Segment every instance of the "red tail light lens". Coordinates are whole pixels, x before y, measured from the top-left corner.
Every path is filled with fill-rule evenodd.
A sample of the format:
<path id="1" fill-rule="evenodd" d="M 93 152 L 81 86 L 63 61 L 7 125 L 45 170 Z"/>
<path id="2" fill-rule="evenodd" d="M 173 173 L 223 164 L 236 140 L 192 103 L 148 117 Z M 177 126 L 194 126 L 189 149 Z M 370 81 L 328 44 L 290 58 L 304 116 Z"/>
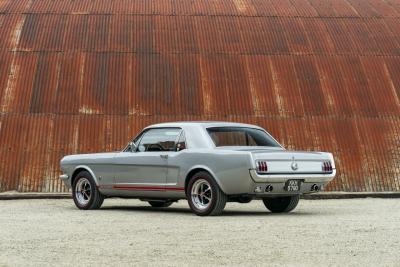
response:
<path id="1" fill-rule="evenodd" d="M 266 161 L 258 161 L 257 164 L 257 172 L 261 173 L 263 172 L 267 172 L 268 170 L 268 166 Z"/>
<path id="2" fill-rule="evenodd" d="M 325 173 L 330 173 L 334 170 L 333 169 L 332 165 L 330 161 L 324 161 L 322 165 L 322 171 Z"/>

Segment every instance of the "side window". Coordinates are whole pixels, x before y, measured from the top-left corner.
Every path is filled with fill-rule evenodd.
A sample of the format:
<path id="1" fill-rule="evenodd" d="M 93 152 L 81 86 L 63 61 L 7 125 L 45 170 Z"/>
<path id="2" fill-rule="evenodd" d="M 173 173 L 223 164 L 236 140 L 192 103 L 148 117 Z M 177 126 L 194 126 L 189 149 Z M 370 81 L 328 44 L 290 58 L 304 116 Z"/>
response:
<path id="1" fill-rule="evenodd" d="M 157 129 L 151 129 L 145 132 L 138 145 L 138 150 L 141 152 L 169 151 L 175 151 L 175 146 L 177 138 L 181 131 L 181 129 L 177 128 L 159 128 Z"/>
<path id="2" fill-rule="evenodd" d="M 176 147 L 176 151 L 180 151 L 185 149 L 187 148 L 186 143 L 186 141 L 184 131 L 182 131 L 178 140 Z"/>

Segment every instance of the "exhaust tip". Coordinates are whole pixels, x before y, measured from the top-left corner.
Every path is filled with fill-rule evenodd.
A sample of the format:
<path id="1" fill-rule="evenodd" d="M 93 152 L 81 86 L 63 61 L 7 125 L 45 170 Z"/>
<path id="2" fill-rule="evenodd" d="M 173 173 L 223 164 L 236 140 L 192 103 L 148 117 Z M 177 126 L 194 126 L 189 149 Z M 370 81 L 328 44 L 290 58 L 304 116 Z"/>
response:
<path id="1" fill-rule="evenodd" d="M 271 185 L 267 185 L 265 189 L 266 192 L 270 192 L 273 191 L 273 186 Z"/>
<path id="2" fill-rule="evenodd" d="M 313 184 L 311 188 L 311 191 L 319 191 L 320 189 L 318 185 L 317 184 Z"/>

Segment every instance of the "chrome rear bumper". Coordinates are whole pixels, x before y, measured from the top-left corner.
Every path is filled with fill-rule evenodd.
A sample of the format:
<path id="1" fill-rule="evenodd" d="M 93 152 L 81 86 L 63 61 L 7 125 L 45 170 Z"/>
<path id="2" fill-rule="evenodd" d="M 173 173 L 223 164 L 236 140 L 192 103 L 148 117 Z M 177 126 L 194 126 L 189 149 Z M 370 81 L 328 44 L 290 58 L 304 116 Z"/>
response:
<path id="1" fill-rule="evenodd" d="M 287 195 L 304 194 L 315 193 L 323 190 L 326 185 L 334 178 L 336 174 L 335 168 L 331 174 L 306 174 L 284 175 L 277 175 L 259 174 L 254 170 L 250 170 L 250 175 L 253 182 L 249 193 L 254 194 L 260 197 L 264 197 L 277 195 Z M 285 183 L 289 180 L 302 180 L 299 191 L 289 191 L 285 190 Z"/>
<path id="2" fill-rule="evenodd" d="M 333 169 L 333 172 L 329 174 L 293 174 L 289 175 L 285 174 L 259 174 L 253 169 L 254 170 L 250 170 L 250 175 L 253 181 L 257 183 L 275 183 L 279 182 L 284 183 L 288 180 L 293 179 L 300 179 L 304 180 L 305 183 L 327 183 L 333 179 L 335 177 L 336 173 L 336 169 Z"/>

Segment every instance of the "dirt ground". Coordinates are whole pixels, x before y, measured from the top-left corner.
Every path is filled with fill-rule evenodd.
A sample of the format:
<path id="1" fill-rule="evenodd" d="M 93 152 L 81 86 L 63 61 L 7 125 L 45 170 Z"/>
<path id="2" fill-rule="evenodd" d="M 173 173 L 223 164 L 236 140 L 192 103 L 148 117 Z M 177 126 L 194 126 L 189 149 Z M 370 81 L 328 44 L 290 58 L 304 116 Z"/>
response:
<path id="1" fill-rule="evenodd" d="M 248 204 L 228 203 L 224 215 L 217 217 L 199 217 L 191 214 L 186 201 L 181 201 L 168 208 L 151 208 L 147 203 L 136 200 L 107 199 L 102 209 L 95 211 L 79 211 L 70 199 L 59 200 L 0 200 L 0 266 L 75 265 L 85 266 L 89 265 L 184 266 L 255 266 L 400 266 L 400 199 L 302 200 L 296 210 L 289 214 L 272 214 L 265 209 L 261 201 L 254 201 Z"/>

